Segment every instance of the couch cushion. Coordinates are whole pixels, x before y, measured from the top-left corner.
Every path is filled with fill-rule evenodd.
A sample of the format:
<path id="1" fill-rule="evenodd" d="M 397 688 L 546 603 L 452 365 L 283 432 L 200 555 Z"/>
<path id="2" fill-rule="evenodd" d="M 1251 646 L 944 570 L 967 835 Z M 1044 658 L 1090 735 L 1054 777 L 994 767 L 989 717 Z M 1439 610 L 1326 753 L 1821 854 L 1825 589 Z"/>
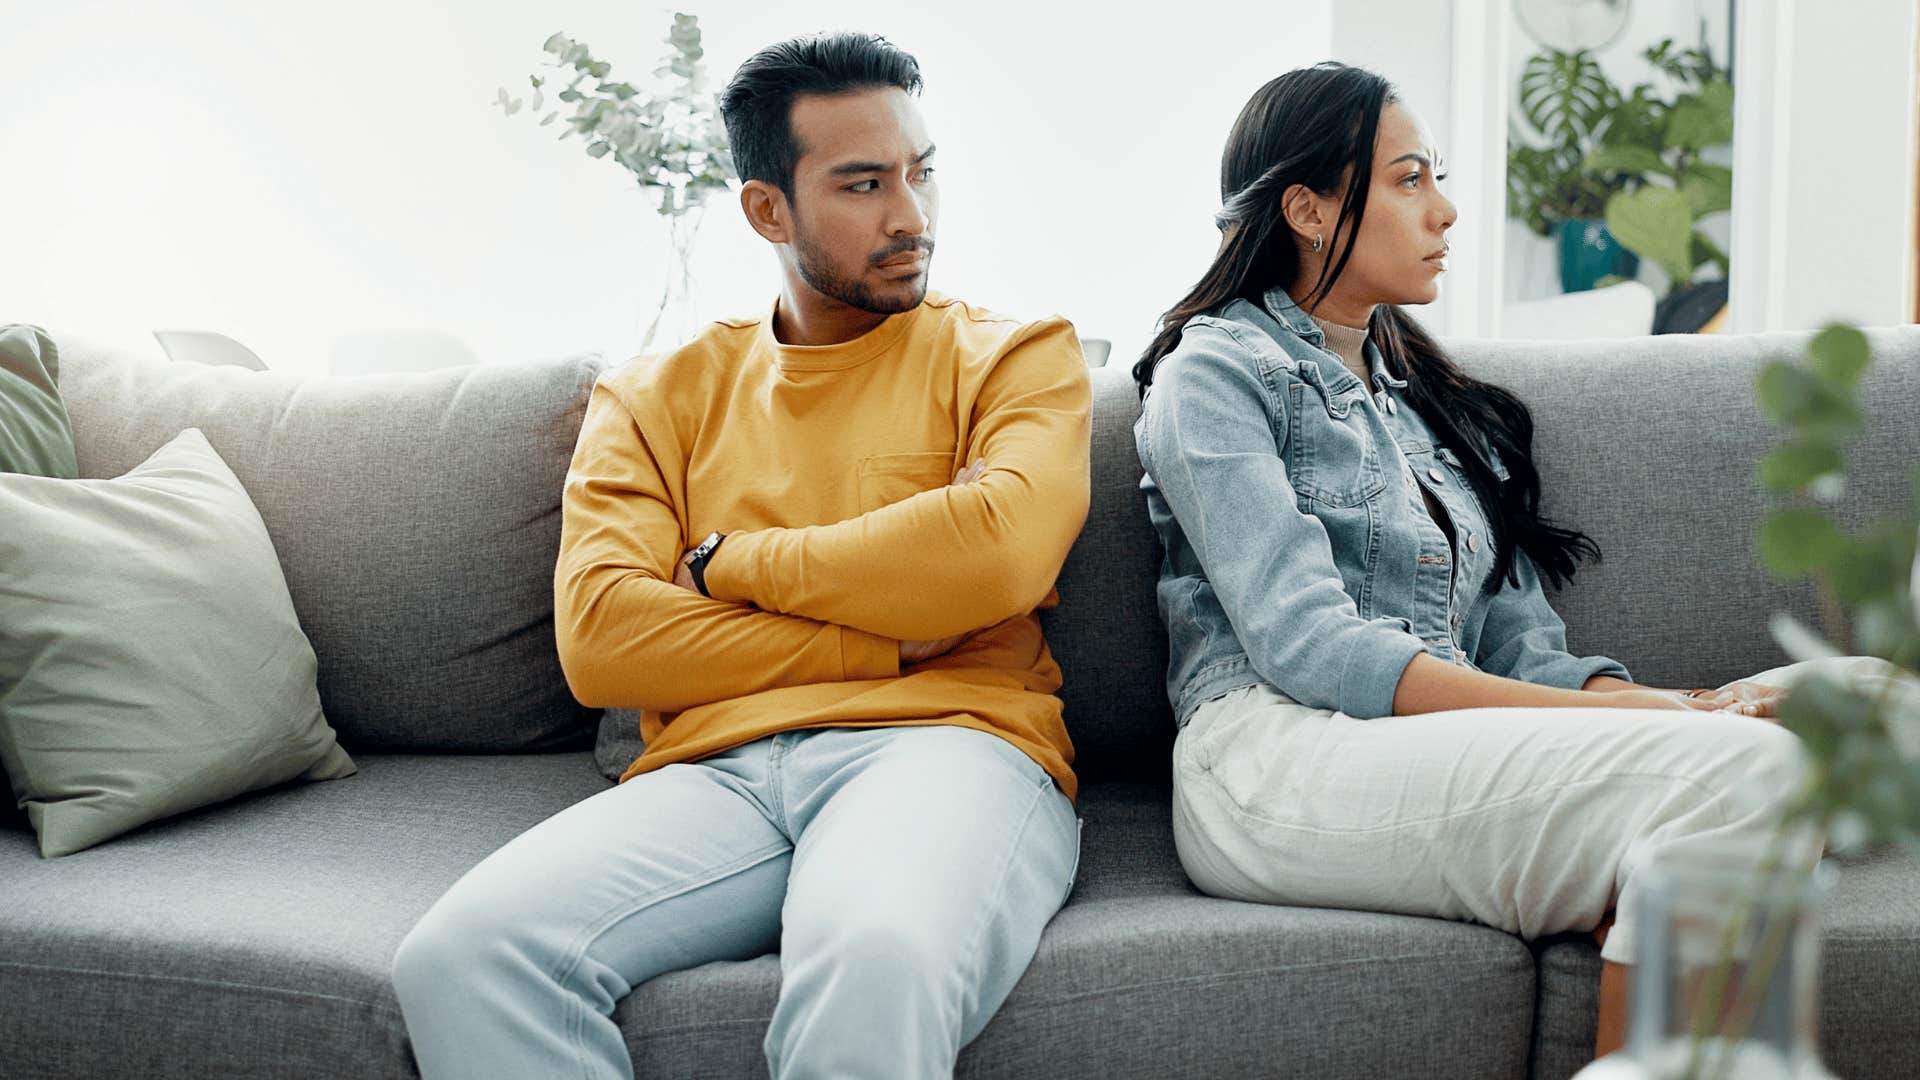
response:
<path id="1" fill-rule="evenodd" d="M 1840 873 L 1822 918 L 1819 1038 L 1823 1061 L 1833 1074 L 1853 1080 L 1908 1080 L 1920 1059 L 1920 1029 L 1912 1023 L 1917 974 L 1920 970 L 1920 862 L 1911 851 L 1890 849 L 1874 855 L 1833 860 Z M 1592 1058 L 1601 963 L 1590 937 L 1578 936 L 1543 942 L 1538 952 L 1539 992 L 1531 1076 L 1538 1080 L 1565 1080 Z"/>
<path id="2" fill-rule="evenodd" d="M 1760 566 L 1753 537 L 1774 502 L 1754 481 L 1754 466 L 1783 436 L 1758 409 L 1753 384 L 1762 365 L 1773 358 L 1803 362 L 1809 333 L 1733 336 L 1670 335 L 1610 341 L 1556 342 L 1457 340 L 1447 343 L 1464 369 L 1518 393 L 1534 413 L 1543 512 L 1558 524 L 1590 533 L 1603 551 L 1603 562 L 1582 566 L 1569 589 L 1549 596 L 1568 625 L 1570 649 L 1619 659 L 1642 684 L 1713 687 L 1787 661 L 1767 631 L 1768 617 L 1784 609 L 1818 625 L 1811 589 L 1777 584 Z M 1906 506 L 1920 443 L 1920 326 L 1869 331 L 1875 362 L 1858 389 L 1871 428 L 1849 454 L 1849 489 L 1836 514 L 1851 525 Z"/>
<path id="3" fill-rule="evenodd" d="M 574 702 L 559 666 L 552 624 L 552 574 L 558 550 L 561 487 L 596 369 L 594 357 L 356 377 L 312 377 L 167 362 L 155 355 L 62 337 L 60 386 L 73 419 L 81 476 L 121 474 L 186 427 L 201 427 L 253 497 L 275 545 L 296 610 L 318 658 L 322 703 L 348 751 L 558 749 L 591 747 L 595 715 Z"/>
<path id="4" fill-rule="evenodd" d="M 1068 904 L 1047 928 L 1033 964 L 986 1030 L 960 1056 L 956 1077 L 1213 1077 L 1285 1075 L 1376 1080 L 1383 1076 L 1431 1074 L 1434 1061 L 1446 1061 L 1449 1076 L 1518 1076 L 1524 1067 L 1532 995 L 1531 958 L 1519 940 L 1482 927 L 1408 917 L 1248 904 L 1203 897 L 1187 883 L 1174 853 L 1167 793 L 1160 788 L 1106 783 L 1083 788 L 1079 809 L 1086 821 L 1078 880 Z M 714 963 L 643 983 L 616 1008 L 640 1076 L 732 1077 L 765 1074 L 759 1050 L 779 987 L 777 959 Z"/>
<path id="5" fill-rule="evenodd" d="M 0 1049 L 19 1074 L 54 1080 L 92 1076 L 407 1077 L 414 1073 L 389 975 L 392 952 L 415 921 L 463 872 L 527 826 L 606 787 L 588 753 L 500 756 L 362 755 L 359 775 L 326 784 L 285 788 L 142 829 L 102 848 L 43 863 L 25 836 L 0 833 L 0 1001 Z M 960 1076 L 1272 1075 L 1278 1062 L 1295 1075 L 1367 1078 L 1416 1074 L 1436 1059 L 1458 1065 L 1458 1075 L 1513 1076 L 1524 1066 L 1534 964 L 1518 940 L 1480 927 L 1404 917 L 1272 907 L 1202 898 L 1188 886 L 1174 856 L 1165 790 L 1109 785 L 1086 789 L 1080 809 L 1087 822 L 1079 881 L 1069 904 L 1047 930 L 1035 962 L 999 1016 L 962 1056 Z M 764 1074 L 759 1048 L 779 985 L 776 957 L 712 964 L 645 983 L 616 1008 L 641 1076 L 734 1076 Z"/>
<path id="6" fill-rule="evenodd" d="M 280 788 L 129 833 L 108 845 L 53 861 L 40 860 L 28 834 L 0 833 L 0 1002 L 0 1055 L 7 1075 L 53 1079 L 108 1076 L 308 1078 L 416 1076 L 388 974 L 394 949 L 416 920 L 461 874 L 528 826 L 607 787 L 585 752 L 544 755 L 443 756 L 361 755 L 358 775 L 326 783 Z"/>

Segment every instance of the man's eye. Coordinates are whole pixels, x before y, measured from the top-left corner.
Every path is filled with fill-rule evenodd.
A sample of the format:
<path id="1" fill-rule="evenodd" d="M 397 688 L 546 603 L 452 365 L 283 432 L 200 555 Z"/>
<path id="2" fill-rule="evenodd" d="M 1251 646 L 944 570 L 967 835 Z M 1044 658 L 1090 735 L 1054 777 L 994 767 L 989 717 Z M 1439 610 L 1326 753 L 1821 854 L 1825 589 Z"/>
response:
<path id="1" fill-rule="evenodd" d="M 847 190 L 862 193 L 877 190 L 879 181 L 875 180 L 867 180 L 848 187 Z"/>

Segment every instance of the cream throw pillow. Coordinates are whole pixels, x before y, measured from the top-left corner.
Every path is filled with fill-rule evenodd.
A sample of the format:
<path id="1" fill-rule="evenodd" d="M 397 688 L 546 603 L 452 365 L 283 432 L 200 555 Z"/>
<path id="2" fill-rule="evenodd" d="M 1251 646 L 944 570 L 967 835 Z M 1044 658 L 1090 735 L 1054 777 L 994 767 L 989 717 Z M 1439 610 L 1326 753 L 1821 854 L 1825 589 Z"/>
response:
<path id="1" fill-rule="evenodd" d="M 298 622 L 271 540 L 248 494 L 199 429 L 187 429 L 121 478 L 73 480 L 0 474 L 0 760 L 48 858 L 77 852 L 147 823 L 287 781 L 339 779 L 357 771 L 320 710 L 315 655 Z"/>

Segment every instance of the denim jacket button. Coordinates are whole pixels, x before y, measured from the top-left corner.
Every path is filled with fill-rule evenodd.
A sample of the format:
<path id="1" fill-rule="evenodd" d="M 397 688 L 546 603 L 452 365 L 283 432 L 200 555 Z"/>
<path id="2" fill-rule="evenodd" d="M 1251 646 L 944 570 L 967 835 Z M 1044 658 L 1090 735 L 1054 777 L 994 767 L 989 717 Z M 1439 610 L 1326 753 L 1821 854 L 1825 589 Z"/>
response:
<path id="1" fill-rule="evenodd" d="M 1397 412 L 1397 406 L 1395 400 L 1389 396 L 1386 400 L 1386 410 L 1391 416 Z"/>
<path id="2" fill-rule="evenodd" d="M 1469 534 L 1467 540 L 1467 546 L 1469 550 L 1477 552 L 1478 548 L 1478 544 L 1477 535 L 1473 534 Z"/>
<path id="3" fill-rule="evenodd" d="M 1429 478 L 1436 483 L 1440 483 L 1444 482 L 1443 475 L 1441 471 L 1437 468 L 1433 468 L 1429 470 Z"/>

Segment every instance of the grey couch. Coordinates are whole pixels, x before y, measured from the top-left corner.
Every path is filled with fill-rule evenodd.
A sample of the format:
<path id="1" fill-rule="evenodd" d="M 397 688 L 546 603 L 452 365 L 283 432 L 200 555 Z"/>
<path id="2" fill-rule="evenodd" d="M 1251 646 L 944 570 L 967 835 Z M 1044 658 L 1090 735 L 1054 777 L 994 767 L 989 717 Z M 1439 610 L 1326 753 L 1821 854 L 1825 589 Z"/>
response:
<path id="1" fill-rule="evenodd" d="M 590 357 L 392 377 L 322 379 L 176 366 L 64 337 L 62 385 L 75 420 L 83 475 L 117 476 L 184 426 L 202 426 L 259 504 L 317 656 L 326 711 L 361 771 L 349 779 L 279 788 L 150 826 L 78 855 L 42 861 L 28 833 L 0 829 L 0 1075 L 7 1077 L 405 1077 L 415 1070 L 387 973 L 397 942 L 446 887 L 496 847 L 555 811 L 605 788 L 625 763 L 627 715 L 603 719 L 568 697 L 552 648 L 550 570 L 557 545 L 559 488 L 597 362 Z M 1185 880 L 1172 847 L 1167 789 L 1172 728 L 1162 683 L 1166 649 L 1152 598 L 1158 551 L 1139 496 L 1131 427 L 1138 405 L 1124 365 L 1095 371 L 1093 507 L 1045 625 L 1062 667 L 1086 823 L 1079 883 L 1005 1007 L 959 1060 L 961 1077 L 1567 1077 L 1591 1052 L 1598 954 L 1582 936 L 1530 943 L 1484 927 L 1401 916 L 1252 905 L 1202 897 Z M 1648 683 L 1706 685 L 1781 661 L 1764 628 L 1770 611 L 1810 609 L 1807 591 L 1776 586 L 1754 567 L 1750 537 L 1763 508 L 1750 467 L 1775 436 L 1752 405 L 1751 378 L 1763 357 L 1799 350 L 1803 336 L 1579 343 L 1454 342 L 1468 368 L 1514 389 L 1533 406 L 1548 513 L 1595 535 L 1607 556 L 1557 598 L 1577 650 L 1608 652 Z M 1821 1028 L 1825 1058 L 1841 1077 L 1910 1077 L 1920 1070 L 1920 863 L 1889 854 L 1846 864 L 1825 919 Z M 616 1010 L 641 1077 L 760 1076 L 760 1040 L 778 988 L 771 956 L 666 975 L 638 988 Z M 1880 359 L 1866 386 L 1879 427 L 1858 453 L 1850 513 L 1899 505 L 1920 442 L 1920 328 L 1875 332 Z"/>

